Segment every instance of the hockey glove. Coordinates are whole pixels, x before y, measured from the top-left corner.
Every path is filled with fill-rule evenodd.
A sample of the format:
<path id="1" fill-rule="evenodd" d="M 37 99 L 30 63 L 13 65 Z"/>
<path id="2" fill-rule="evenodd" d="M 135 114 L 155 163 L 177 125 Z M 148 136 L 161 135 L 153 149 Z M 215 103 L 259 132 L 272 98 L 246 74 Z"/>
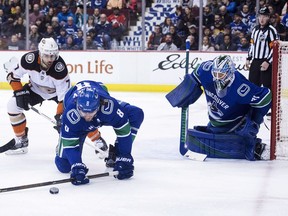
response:
<path id="1" fill-rule="evenodd" d="M 62 115 L 60 114 L 56 114 L 54 117 L 56 121 L 56 125 L 52 127 L 56 130 L 57 130 L 58 133 L 60 133 L 60 131 L 62 123 Z"/>
<path id="2" fill-rule="evenodd" d="M 78 185 L 85 184 L 89 183 L 89 179 L 86 176 L 88 169 L 84 163 L 76 163 L 72 165 L 71 170 L 71 174 L 70 176 L 72 180 L 71 181 L 72 184 L 74 185 Z"/>
<path id="3" fill-rule="evenodd" d="M 251 138 L 256 138 L 257 135 L 259 131 L 260 125 L 255 122 L 256 121 L 251 120 L 249 116 L 247 116 L 244 123 L 238 128 L 235 131 L 235 133 L 241 136 Z"/>
<path id="4" fill-rule="evenodd" d="M 120 180 L 131 178 L 134 174 L 134 170 L 133 161 L 134 163 L 133 157 L 129 154 L 125 155 L 122 155 L 116 156 L 116 160 L 115 165 L 113 171 L 118 171 L 118 175 L 115 175 L 114 177 Z"/>
<path id="5" fill-rule="evenodd" d="M 27 89 L 20 89 L 22 90 L 18 90 L 14 91 L 14 95 L 16 99 L 16 103 L 18 107 L 23 108 L 25 110 L 29 110 L 30 93 Z"/>

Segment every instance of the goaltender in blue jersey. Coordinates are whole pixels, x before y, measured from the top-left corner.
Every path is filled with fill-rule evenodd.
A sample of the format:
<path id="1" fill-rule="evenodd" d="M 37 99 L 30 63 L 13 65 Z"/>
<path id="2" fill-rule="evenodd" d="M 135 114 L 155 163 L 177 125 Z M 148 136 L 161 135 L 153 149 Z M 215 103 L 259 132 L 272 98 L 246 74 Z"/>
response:
<path id="1" fill-rule="evenodd" d="M 217 57 L 213 60 L 206 61 L 199 65 L 191 74 L 187 74 L 181 84 L 180 84 L 166 96 L 171 105 L 175 107 L 186 107 L 195 102 L 200 96 L 204 90 L 207 102 L 209 121 L 207 126 L 196 126 L 192 129 L 188 129 L 186 139 L 186 143 L 187 149 L 194 152 L 206 154 L 208 157 L 217 158 L 223 158 L 246 159 L 251 160 L 260 159 L 265 147 L 261 139 L 257 137 L 260 125 L 271 106 L 271 92 L 268 88 L 256 86 L 245 78 L 242 74 L 237 71 L 231 57 L 227 55 Z"/>
<path id="2" fill-rule="evenodd" d="M 86 176 L 88 169 L 82 161 L 82 154 L 83 144 L 88 133 L 102 126 L 112 126 L 116 134 L 116 139 L 115 146 L 109 145 L 114 150 L 109 149 L 109 154 L 114 153 L 110 158 L 116 162 L 112 164 L 114 171 L 118 171 L 119 175 L 115 176 L 119 179 L 124 179 L 132 177 L 134 169 L 133 158 L 131 154 L 132 144 L 140 127 L 144 118 L 144 114 L 142 109 L 124 102 L 119 101 L 110 96 L 106 88 L 102 83 L 86 80 L 78 83 L 67 92 L 64 99 L 64 111 L 62 117 L 62 122 L 57 154 L 55 160 L 56 165 L 59 171 L 65 173 L 71 172 L 72 183 L 76 185 L 89 183 L 89 180 Z"/>

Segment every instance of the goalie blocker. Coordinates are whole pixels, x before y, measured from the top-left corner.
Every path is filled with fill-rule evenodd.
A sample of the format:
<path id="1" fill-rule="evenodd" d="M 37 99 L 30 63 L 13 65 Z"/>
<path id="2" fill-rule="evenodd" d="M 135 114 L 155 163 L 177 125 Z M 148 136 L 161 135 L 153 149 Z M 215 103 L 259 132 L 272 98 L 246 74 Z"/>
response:
<path id="1" fill-rule="evenodd" d="M 215 134 L 206 132 L 206 126 L 195 126 L 194 129 L 188 129 L 187 134 L 186 141 L 186 145 L 188 149 L 194 152 L 205 154 L 210 158 L 215 158 L 238 159 L 246 159 L 251 161 L 255 160 L 255 154 L 261 154 L 264 149 L 261 149 L 260 153 L 255 152 L 255 145 L 261 145 L 262 140 L 259 138 L 252 138 L 240 136 L 236 134 L 230 133 L 232 134 Z"/>

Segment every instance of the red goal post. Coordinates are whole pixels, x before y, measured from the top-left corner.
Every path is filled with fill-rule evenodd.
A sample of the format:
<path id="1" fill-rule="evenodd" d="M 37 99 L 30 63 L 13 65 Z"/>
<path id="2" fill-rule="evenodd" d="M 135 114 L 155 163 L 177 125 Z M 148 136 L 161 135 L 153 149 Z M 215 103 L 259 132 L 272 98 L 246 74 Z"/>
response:
<path id="1" fill-rule="evenodd" d="M 273 45 L 273 51 L 272 74 L 272 97 L 271 120 L 270 155 L 270 160 L 279 159 L 284 159 L 288 160 L 288 42 L 276 41 Z"/>

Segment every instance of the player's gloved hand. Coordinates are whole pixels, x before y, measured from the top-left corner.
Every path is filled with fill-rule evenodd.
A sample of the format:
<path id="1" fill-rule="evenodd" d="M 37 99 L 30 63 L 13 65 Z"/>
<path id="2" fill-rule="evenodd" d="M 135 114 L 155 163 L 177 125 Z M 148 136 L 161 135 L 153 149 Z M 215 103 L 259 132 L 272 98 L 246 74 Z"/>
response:
<path id="1" fill-rule="evenodd" d="M 20 89 L 22 90 L 18 90 L 14 91 L 14 95 L 16 99 L 16 103 L 18 107 L 23 108 L 25 110 L 29 110 L 30 93 L 27 89 Z"/>
<path id="2" fill-rule="evenodd" d="M 71 183 L 74 185 L 78 185 L 85 184 L 89 183 L 89 180 L 86 175 L 88 171 L 88 169 L 84 163 L 76 163 L 72 165 L 71 170 L 71 174 L 70 176 L 72 179 Z"/>
<path id="3" fill-rule="evenodd" d="M 118 171 L 118 175 L 115 175 L 114 177 L 120 180 L 131 178 L 134 174 L 134 170 L 133 161 L 134 163 L 133 157 L 129 154 L 125 154 L 127 155 L 120 155 L 116 156 L 115 166 L 114 167 L 113 171 Z"/>
<path id="4" fill-rule="evenodd" d="M 58 133 L 60 133 L 60 131 L 62 123 L 62 115 L 60 114 L 56 114 L 54 117 L 56 121 L 56 125 L 52 127 L 56 130 L 57 130 Z"/>
<path id="5" fill-rule="evenodd" d="M 251 120 L 249 116 L 247 116 L 244 123 L 238 128 L 235 131 L 235 133 L 241 136 L 247 137 L 250 138 L 256 138 L 257 135 L 259 131 L 260 125 L 255 122 L 256 121 Z"/>

